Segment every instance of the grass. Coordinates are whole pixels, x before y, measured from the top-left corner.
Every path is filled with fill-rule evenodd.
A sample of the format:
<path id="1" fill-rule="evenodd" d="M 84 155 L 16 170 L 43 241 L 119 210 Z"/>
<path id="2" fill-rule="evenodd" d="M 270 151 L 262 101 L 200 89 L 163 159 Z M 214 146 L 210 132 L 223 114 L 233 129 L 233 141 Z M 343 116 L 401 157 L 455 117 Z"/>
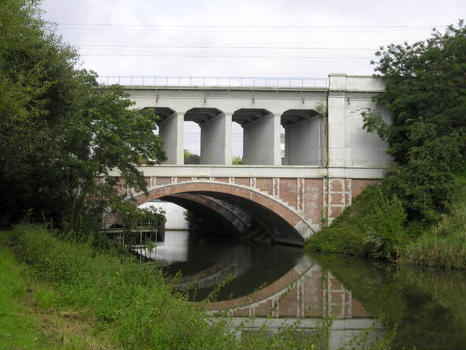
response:
<path id="1" fill-rule="evenodd" d="M 112 251 L 98 251 L 89 244 L 63 240 L 43 227 L 19 225 L 6 239 L 0 240 L 0 247 L 9 254 L 2 254 L 2 261 L 8 256 L 9 265 L 19 269 L 10 279 L 21 281 L 11 285 L 8 294 L 19 310 L 6 312 L 9 318 L 16 317 L 16 323 L 22 323 L 24 328 L 15 328 L 17 333 L 0 338 L 0 348 L 76 348 L 83 349 L 106 348 L 147 349 L 300 349 L 315 347 L 322 348 L 326 341 L 325 328 L 313 333 L 303 333 L 295 329 L 285 329 L 273 335 L 266 336 L 259 333 L 252 336 L 246 335 L 239 337 L 230 325 L 230 319 L 223 317 L 213 319 L 206 315 L 203 304 L 190 304 L 184 295 L 175 293 L 156 267 L 138 264 L 134 259 Z M 8 319 L 0 325 L 0 334 L 7 334 L 11 323 Z M 9 303 L 8 299 L 2 298 L 0 313 L 4 315 Z M 1 265 L 2 278 L 16 270 Z"/>
<path id="2" fill-rule="evenodd" d="M 22 276 L 24 271 L 21 267 L 17 266 L 14 258 L 10 252 L 4 248 L 0 250 L 0 347 L 5 349 L 22 348 L 45 348 L 50 345 L 40 331 L 39 320 L 28 313 L 27 308 L 21 302 L 27 292 L 27 284 Z"/>
<path id="3" fill-rule="evenodd" d="M 400 248 L 399 255 L 399 262 L 405 264 L 413 264 L 432 267 L 442 267 L 464 269 L 466 268 L 466 200 L 459 200 L 454 205 L 450 213 L 442 215 L 440 221 L 414 241 Z"/>
<path id="4" fill-rule="evenodd" d="M 79 315 L 56 309 L 56 294 L 49 286 L 36 280 L 32 275 L 30 270 L 25 264 L 20 264 L 8 248 L 0 247 L 0 348 L 5 349 L 59 349 L 63 348 L 72 349 L 100 349 L 111 348 L 113 344 L 106 339 L 93 334 L 89 331 L 95 326 L 85 314 Z"/>

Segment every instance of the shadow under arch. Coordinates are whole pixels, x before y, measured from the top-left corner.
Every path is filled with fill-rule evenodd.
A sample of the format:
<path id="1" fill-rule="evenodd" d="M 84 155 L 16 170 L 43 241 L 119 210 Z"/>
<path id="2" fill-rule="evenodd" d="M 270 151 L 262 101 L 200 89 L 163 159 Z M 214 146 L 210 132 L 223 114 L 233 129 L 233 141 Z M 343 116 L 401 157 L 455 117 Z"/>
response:
<path id="1" fill-rule="evenodd" d="M 266 229 L 272 240 L 277 243 L 282 243 L 303 246 L 304 240 L 314 233 L 308 222 L 292 208 L 285 203 L 279 201 L 261 192 L 239 185 L 227 183 L 213 182 L 192 181 L 165 185 L 151 189 L 148 195 L 141 194 L 135 197 L 138 205 L 157 199 L 165 199 L 169 201 L 173 201 L 173 197 L 179 194 L 188 194 L 193 195 L 206 196 L 220 200 L 240 209 L 251 216 Z"/>

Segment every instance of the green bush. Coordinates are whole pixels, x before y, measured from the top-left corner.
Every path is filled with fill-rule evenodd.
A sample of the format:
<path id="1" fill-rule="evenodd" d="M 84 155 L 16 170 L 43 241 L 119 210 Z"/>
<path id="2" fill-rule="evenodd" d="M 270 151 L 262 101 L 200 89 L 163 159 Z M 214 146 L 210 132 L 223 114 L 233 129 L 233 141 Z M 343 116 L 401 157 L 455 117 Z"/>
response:
<path id="1" fill-rule="evenodd" d="M 399 260 L 402 263 L 407 263 L 427 266 L 431 266 L 466 269 L 466 200 L 462 199 L 454 204 L 452 210 L 447 214 L 443 214 L 438 223 L 428 230 L 423 233 L 420 237 L 401 248 Z"/>
<path id="2" fill-rule="evenodd" d="M 367 187 L 354 202 L 352 206 L 348 208 L 328 227 L 313 235 L 306 244 L 308 248 L 325 252 L 342 253 L 359 256 L 392 259 L 396 254 L 396 247 L 402 243 L 406 236 L 404 225 L 406 217 L 402 204 L 395 196 L 390 197 L 383 193 L 381 187 L 377 185 Z"/>

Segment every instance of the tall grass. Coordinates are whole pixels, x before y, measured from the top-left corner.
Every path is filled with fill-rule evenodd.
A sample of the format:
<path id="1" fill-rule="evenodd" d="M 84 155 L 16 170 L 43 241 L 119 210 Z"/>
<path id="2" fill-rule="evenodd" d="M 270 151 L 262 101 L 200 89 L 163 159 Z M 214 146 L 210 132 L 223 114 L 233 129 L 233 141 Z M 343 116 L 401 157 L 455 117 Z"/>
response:
<path id="1" fill-rule="evenodd" d="M 20 303 L 21 299 L 26 295 L 27 289 L 27 284 L 22 276 L 23 272 L 23 268 L 17 265 L 16 260 L 8 250 L 4 248 L 0 248 L 0 347 L 4 349 L 22 348 L 27 349 L 27 348 L 44 349 L 50 347 L 51 343 L 47 341 L 36 326 L 39 322 L 35 317 L 29 314 L 25 306 Z"/>
<path id="2" fill-rule="evenodd" d="M 78 314 L 86 315 L 94 320 L 98 328 L 119 346 L 128 349 L 274 349 L 302 349 L 314 346 L 320 347 L 327 340 L 322 336 L 327 332 L 310 333 L 306 334 L 284 330 L 272 336 L 238 336 L 230 326 L 230 320 L 226 318 L 207 318 L 203 305 L 189 303 L 183 295 L 175 293 L 165 280 L 160 271 L 152 266 L 138 264 L 134 259 L 109 251 L 97 251 L 88 244 L 61 240 L 44 228 L 35 226 L 19 226 L 12 232 L 9 242 L 17 257 L 31 266 L 37 277 L 53 286 L 54 296 L 41 296 L 45 304 L 55 304 L 56 308 L 64 307 Z"/>
<path id="3" fill-rule="evenodd" d="M 466 269 L 466 200 L 460 200 L 455 203 L 450 213 L 442 215 L 440 221 L 430 229 L 422 234 L 418 239 L 400 248 L 398 262 L 428 266 L 454 268 Z"/>

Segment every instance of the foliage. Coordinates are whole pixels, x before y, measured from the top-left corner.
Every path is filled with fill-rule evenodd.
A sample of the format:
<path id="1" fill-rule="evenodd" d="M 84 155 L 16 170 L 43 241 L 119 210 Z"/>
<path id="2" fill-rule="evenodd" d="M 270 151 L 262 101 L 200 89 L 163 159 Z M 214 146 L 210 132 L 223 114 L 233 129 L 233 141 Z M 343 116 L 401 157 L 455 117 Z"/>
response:
<path id="1" fill-rule="evenodd" d="M 184 164 L 200 164 L 200 156 L 196 154 L 191 153 L 189 150 L 185 149 L 184 150 Z"/>
<path id="2" fill-rule="evenodd" d="M 384 189 L 387 193 L 397 194 L 406 209 L 409 219 L 423 221 L 427 223 L 435 222 L 438 218 L 439 213 L 447 212 L 455 192 L 455 173 L 459 171 L 459 165 L 463 162 L 459 148 L 459 139 L 443 136 L 426 142 L 423 146 L 415 147 L 409 151 L 407 164 L 393 167 L 387 172 L 382 182 Z"/>
<path id="3" fill-rule="evenodd" d="M 376 102 L 391 114 L 391 123 L 387 124 L 377 112 L 363 113 L 364 128 L 370 132 L 375 132 L 390 145 L 388 152 L 393 156 L 398 165 L 389 171 L 384 180 L 384 185 L 389 192 L 397 195 L 403 203 L 410 219 L 432 222 L 436 219 L 438 213 L 446 212 L 452 195 L 453 174 L 457 173 L 464 168 L 466 152 L 466 91 L 464 87 L 466 76 L 466 28 L 461 20 L 458 26 L 449 26 L 444 34 L 434 30 L 430 39 L 413 44 L 391 45 L 376 52 L 379 61 L 375 69 L 385 81 L 386 90 L 375 97 Z"/>
<path id="4" fill-rule="evenodd" d="M 242 158 L 240 156 L 237 156 L 233 157 L 232 161 L 232 165 L 241 165 L 242 163 Z"/>
<path id="5" fill-rule="evenodd" d="M 394 196 L 386 196 L 378 185 L 370 186 L 355 199 L 352 206 L 348 208 L 329 226 L 311 236 L 307 243 L 308 249 L 367 257 L 372 257 L 388 259 L 393 259 L 396 254 L 396 247 L 401 244 L 406 234 L 403 224 L 405 220 L 405 214 L 401 202 Z"/>
<path id="6" fill-rule="evenodd" d="M 298 326 L 286 328 L 273 335 L 265 335 L 261 333 L 238 335 L 231 326 L 229 318 L 223 317 L 213 318 L 206 316 L 203 303 L 197 304 L 189 303 L 183 294 L 175 294 L 162 276 L 162 272 L 152 265 L 137 264 L 134 259 L 108 250 L 103 251 L 95 250 L 88 244 L 60 240 L 41 226 L 17 226 L 10 236 L 9 243 L 18 258 L 30 265 L 36 277 L 53 287 L 55 297 L 45 297 L 47 303 L 52 304 L 59 311 L 72 309 L 75 313 L 95 320 L 95 327 L 116 343 L 118 348 L 137 349 L 290 349 L 319 348 L 327 338 L 326 328 L 319 329 L 317 333 L 303 333 L 299 331 Z"/>
<path id="7" fill-rule="evenodd" d="M 160 138 L 154 135 L 157 117 L 152 112 L 129 109 L 132 105 L 119 86 L 98 87 L 95 73 L 73 68 L 79 60 L 76 52 L 55 35 L 49 25 L 39 18 L 38 2 L 25 0 L 7 0 L 0 2 L 0 125 L 0 190 L 2 197 L 0 216 L 4 224 L 17 222 L 26 210 L 32 209 L 35 219 L 51 221 L 58 225 L 76 229 L 85 225 L 96 226 L 104 208 L 117 209 L 117 203 L 126 200 L 129 190 L 144 191 L 146 187 L 143 177 L 136 167 L 141 159 L 145 158 L 156 162 L 165 159 Z M 124 181 L 117 184 L 114 176 L 119 173 Z"/>
<path id="8" fill-rule="evenodd" d="M 444 34 L 434 30 L 431 39 L 413 44 L 391 45 L 376 52 L 379 60 L 375 69 L 385 81 L 386 90 L 374 97 L 377 104 L 391 115 L 391 123 L 387 123 L 379 112 L 371 111 L 363 113 L 364 127 L 368 132 L 375 132 L 388 143 L 388 151 L 397 163 L 388 169 L 381 183 L 379 196 L 372 196 L 373 190 L 368 188 L 359 196 L 368 201 L 367 205 L 383 208 L 387 198 L 397 198 L 395 207 L 384 207 L 388 216 L 368 214 L 357 199 L 351 208 L 328 228 L 310 239 L 309 246 L 319 250 L 380 257 L 394 256 L 395 252 L 400 255 L 398 261 L 441 266 L 464 267 L 464 227 L 459 223 L 463 218 L 453 204 L 457 192 L 464 192 L 466 185 L 463 180 L 459 185 L 456 180 L 460 173 L 464 177 L 466 149 L 466 91 L 464 84 L 466 77 L 466 28 L 461 20 L 458 26 L 449 26 Z M 384 233 L 384 226 L 397 227 L 398 232 L 386 247 L 381 254 L 369 253 L 380 249 L 366 248 L 369 241 L 373 248 L 380 245 L 371 230 L 361 228 L 369 219 L 369 228 L 379 222 L 383 224 L 377 229 Z M 437 235 L 438 227 L 447 227 L 452 231 L 442 236 Z M 393 217 L 398 226 L 391 226 L 386 220 Z M 406 222 L 404 215 L 399 215 L 404 210 L 406 214 Z"/>
<path id="9" fill-rule="evenodd" d="M 423 266 L 429 266 L 466 269 L 466 194 L 464 190 L 465 178 L 456 187 L 459 198 L 455 200 L 449 213 L 441 215 L 440 220 L 434 225 L 425 231 L 414 241 L 401 248 L 399 258 L 399 262 L 405 264 L 415 264 Z"/>

